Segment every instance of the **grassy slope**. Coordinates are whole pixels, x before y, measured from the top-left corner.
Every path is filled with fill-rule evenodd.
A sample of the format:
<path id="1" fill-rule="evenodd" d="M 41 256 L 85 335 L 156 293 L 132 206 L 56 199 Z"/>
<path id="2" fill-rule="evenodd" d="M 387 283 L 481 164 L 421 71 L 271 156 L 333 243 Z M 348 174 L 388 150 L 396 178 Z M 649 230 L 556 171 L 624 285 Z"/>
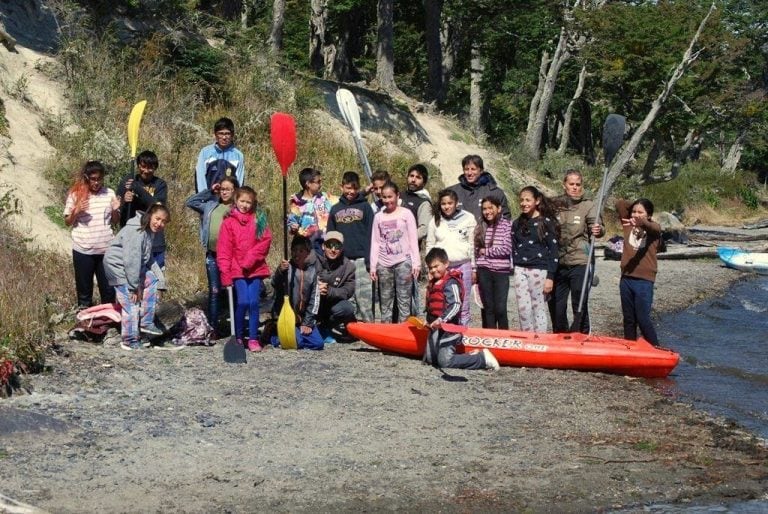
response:
<path id="1" fill-rule="evenodd" d="M 274 239 L 269 261 L 274 266 L 282 256 L 281 179 L 269 142 L 269 116 L 277 110 L 295 114 L 298 128 L 298 159 L 291 171 L 289 193 L 298 190 L 297 171 L 306 166 L 319 166 L 323 171 L 326 188 L 335 188 L 344 170 L 358 168 L 356 156 L 349 146 L 317 111 L 325 109 L 321 95 L 304 80 L 281 72 L 267 55 L 234 38 L 224 50 L 205 48 L 183 68 L 172 64 L 163 39 L 150 37 L 138 49 L 115 49 L 107 42 L 84 38 L 64 42 L 58 79 L 66 81 L 78 130 L 72 131 L 69 120 L 49 119 L 42 129 L 59 153 L 46 172 L 62 200 L 72 176 L 83 159 L 100 159 L 113 168 L 108 180 L 112 188 L 129 168 L 125 126 L 131 106 L 141 98 L 149 101 L 141 127 L 139 149 L 153 149 L 160 157 L 159 175 L 168 181 L 172 223 L 168 226 L 170 298 L 185 299 L 206 289 L 202 250 L 197 240 L 197 217 L 182 206 L 193 190 L 193 172 L 198 149 L 211 141 L 211 124 L 220 116 L 232 116 L 237 126 L 238 145 L 245 153 L 248 183 L 259 192 L 259 201 L 268 214 Z M 0 257 L 14 272 L 0 278 L 0 361 L 40 362 L 43 349 L 53 327 L 48 322 L 51 313 L 68 311 L 74 303 L 71 263 L 45 255 L 28 254 L 11 235 L 0 243 Z M 712 166 L 691 165 L 672 183 L 643 189 L 626 180 L 616 192 L 628 196 L 646 195 L 657 200 L 658 209 L 683 209 L 698 212 L 695 204 L 732 208 L 731 218 L 759 217 L 761 211 L 750 211 L 743 205 L 753 199 L 749 186 L 740 178 L 720 177 Z M 406 167 L 415 159 L 406 149 L 400 153 L 372 147 L 369 157 L 373 167 L 391 170 L 401 185 Z M 539 176 L 558 189 L 559 171 L 579 162 L 576 158 L 547 156 L 539 165 Z M 217 65 L 228 72 L 217 75 L 215 86 L 194 73 L 196 65 Z M 588 184 L 598 189 L 600 169 L 585 169 Z"/>

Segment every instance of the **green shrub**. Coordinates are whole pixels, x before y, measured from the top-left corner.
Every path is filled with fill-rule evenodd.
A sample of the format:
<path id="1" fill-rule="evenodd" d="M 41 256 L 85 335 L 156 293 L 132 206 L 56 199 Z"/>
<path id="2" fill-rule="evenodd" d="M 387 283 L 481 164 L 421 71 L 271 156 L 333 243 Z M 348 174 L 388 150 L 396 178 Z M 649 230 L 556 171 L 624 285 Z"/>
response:
<path id="1" fill-rule="evenodd" d="M 760 199 L 758 196 L 754 187 L 742 186 L 739 191 L 739 195 L 742 202 L 746 207 L 752 210 L 757 209 L 760 205 Z"/>
<path id="2" fill-rule="evenodd" d="M 5 116 L 5 107 L 1 98 L 0 100 L 0 136 L 9 136 L 9 129 L 8 122 Z"/>
<path id="3" fill-rule="evenodd" d="M 721 207 L 724 199 L 735 200 L 742 202 L 746 205 L 744 200 L 743 191 L 748 188 L 744 174 L 724 174 L 720 172 L 719 164 L 713 159 L 705 157 L 698 161 L 690 162 L 683 166 L 678 176 L 671 181 L 645 186 L 638 186 L 635 192 L 646 196 L 654 201 L 657 210 L 666 210 L 682 212 L 688 207 L 700 204 L 706 204 L 713 208 Z"/>

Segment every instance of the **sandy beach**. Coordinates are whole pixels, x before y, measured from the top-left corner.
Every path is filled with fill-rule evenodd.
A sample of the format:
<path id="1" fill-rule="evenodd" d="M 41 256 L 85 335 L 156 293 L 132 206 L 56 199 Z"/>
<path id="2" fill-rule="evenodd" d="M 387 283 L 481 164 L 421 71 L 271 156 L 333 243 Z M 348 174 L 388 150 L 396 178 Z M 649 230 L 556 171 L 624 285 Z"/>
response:
<path id="1" fill-rule="evenodd" d="M 247 365 L 226 365 L 221 359 L 221 345 L 170 351 L 125 352 L 117 347 L 62 340 L 57 354 L 49 357 L 50 371 L 25 378 L 32 393 L 15 395 L 0 405 L 0 494 L 50 512 L 232 512 L 371 511 L 475 512 L 480 511 L 589 512 L 620 508 L 641 511 L 643 502 L 694 504 L 764 498 L 768 487 L 765 444 L 725 420 L 713 419 L 668 395 L 669 380 L 650 381 L 596 373 L 508 368 L 495 373 L 450 371 L 465 381 L 444 381 L 440 372 L 415 360 L 384 354 L 361 343 L 331 345 L 321 352 L 289 352 L 272 349 L 250 356 Z M 711 259 L 660 261 L 654 313 L 676 311 L 721 291 L 743 275 Z M 619 335 L 621 327 L 618 262 L 598 260 L 599 286 L 593 290 L 590 305 L 595 333 Z"/>

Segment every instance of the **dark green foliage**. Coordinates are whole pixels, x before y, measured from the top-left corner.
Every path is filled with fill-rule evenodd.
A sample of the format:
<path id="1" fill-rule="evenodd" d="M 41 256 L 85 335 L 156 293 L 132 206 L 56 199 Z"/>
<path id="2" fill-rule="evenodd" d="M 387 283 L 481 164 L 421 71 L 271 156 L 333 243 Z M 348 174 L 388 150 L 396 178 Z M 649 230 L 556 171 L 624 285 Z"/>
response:
<path id="1" fill-rule="evenodd" d="M 190 38 L 179 42 L 172 42 L 169 49 L 167 63 L 175 73 L 187 77 L 190 82 L 198 82 L 208 97 L 220 88 L 226 79 L 225 74 L 232 72 L 224 66 L 224 56 L 222 51 L 209 45 L 203 41 Z"/>
<path id="2" fill-rule="evenodd" d="M 625 197 L 638 197 L 643 196 L 653 199 L 657 210 L 664 210 L 682 212 L 688 207 L 703 203 L 713 208 L 721 207 L 725 200 L 734 200 L 744 204 L 751 209 L 756 208 L 759 204 L 759 199 L 756 194 L 754 185 L 749 178 L 742 174 L 733 175 L 721 173 L 718 162 L 711 160 L 705 160 L 684 166 L 678 177 L 672 181 L 646 186 L 639 186 L 626 183 L 620 188 Z"/>

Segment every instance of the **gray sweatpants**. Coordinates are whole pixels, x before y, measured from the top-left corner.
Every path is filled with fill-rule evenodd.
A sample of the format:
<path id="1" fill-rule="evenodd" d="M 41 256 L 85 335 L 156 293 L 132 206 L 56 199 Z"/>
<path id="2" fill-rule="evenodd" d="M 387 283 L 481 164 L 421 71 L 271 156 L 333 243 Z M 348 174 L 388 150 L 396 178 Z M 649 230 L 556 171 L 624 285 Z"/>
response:
<path id="1" fill-rule="evenodd" d="M 380 318 L 382 323 L 398 323 L 405 320 L 408 316 L 412 315 L 411 308 L 412 286 L 413 281 L 412 274 L 412 267 L 410 259 L 398 264 L 391 268 L 377 266 L 377 280 L 379 289 L 380 307 Z M 398 320 L 393 319 L 393 304 L 396 298 L 398 309 Z"/>
<path id="2" fill-rule="evenodd" d="M 482 352 L 474 354 L 457 354 L 455 347 L 461 340 L 461 334 L 446 332 L 442 330 L 431 330 L 425 352 L 424 361 L 430 364 L 434 364 L 433 352 L 437 349 L 437 366 L 440 368 L 452 368 L 476 370 L 477 369 L 485 369 L 487 366 L 484 356 Z"/>
<path id="3" fill-rule="evenodd" d="M 365 265 L 365 258 L 359 258 L 352 261 L 355 265 L 355 292 L 354 297 L 350 300 L 355 307 L 355 316 L 358 321 L 367 322 L 375 322 L 373 314 L 373 285 L 368 271 Z"/>

